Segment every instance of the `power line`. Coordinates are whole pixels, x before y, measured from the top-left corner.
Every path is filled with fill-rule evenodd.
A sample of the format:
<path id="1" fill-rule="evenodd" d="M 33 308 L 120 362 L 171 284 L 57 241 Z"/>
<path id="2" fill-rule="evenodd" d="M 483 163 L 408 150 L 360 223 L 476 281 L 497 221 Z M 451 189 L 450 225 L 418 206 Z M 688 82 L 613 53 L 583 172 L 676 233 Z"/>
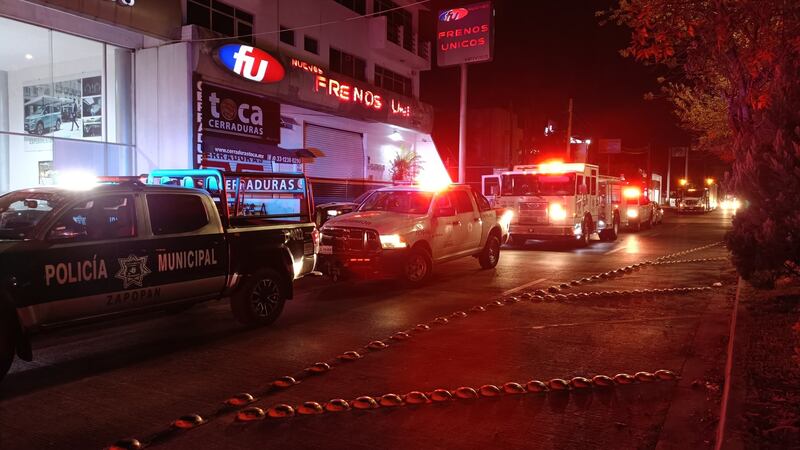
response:
<path id="1" fill-rule="evenodd" d="M 383 15 L 389 12 L 408 8 L 430 2 L 432 0 L 420 0 L 410 4 L 399 6 L 376 12 L 351 17 L 341 20 L 336 20 L 300 26 L 269 31 L 231 36 L 184 40 L 175 40 L 164 42 L 160 46 L 183 42 L 205 42 L 225 40 L 236 39 L 250 37 L 278 34 L 282 32 L 302 30 L 347 22 L 360 19 Z"/>

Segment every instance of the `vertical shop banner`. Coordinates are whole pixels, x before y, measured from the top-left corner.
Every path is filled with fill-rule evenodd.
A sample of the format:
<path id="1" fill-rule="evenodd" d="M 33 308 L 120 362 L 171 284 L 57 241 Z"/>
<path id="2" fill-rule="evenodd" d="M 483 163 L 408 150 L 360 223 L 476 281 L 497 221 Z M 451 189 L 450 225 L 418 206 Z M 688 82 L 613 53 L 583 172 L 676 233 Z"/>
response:
<path id="1" fill-rule="evenodd" d="M 230 89 L 203 81 L 199 75 L 195 74 L 194 79 L 195 112 L 194 129 L 194 167 L 212 167 L 228 170 L 271 170 L 272 162 L 287 163 L 299 162 L 292 152 L 280 148 L 276 145 L 280 140 L 280 105 L 263 97 Z"/>
<path id="2" fill-rule="evenodd" d="M 493 57 L 494 13 L 491 3 L 487 1 L 440 11 L 437 22 L 437 63 L 439 67 L 443 67 L 471 63 L 491 61 Z"/>

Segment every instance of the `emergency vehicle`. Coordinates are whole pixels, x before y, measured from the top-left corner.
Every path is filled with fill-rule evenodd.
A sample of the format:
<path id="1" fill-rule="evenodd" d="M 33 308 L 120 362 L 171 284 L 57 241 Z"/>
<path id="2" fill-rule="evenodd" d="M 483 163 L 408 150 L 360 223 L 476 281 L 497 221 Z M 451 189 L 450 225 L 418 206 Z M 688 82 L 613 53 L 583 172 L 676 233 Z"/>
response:
<path id="1" fill-rule="evenodd" d="M 105 320 L 136 312 L 164 309 L 178 311 L 203 301 L 229 298 L 233 316 L 247 326 L 268 325 L 277 319 L 293 292 L 293 281 L 314 271 L 319 236 L 311 218 L 311 203 L 307 181 L 302 174 L 220 173 L 214 169 L 162 171 L 150 174 L 147 184 L 136 178 L 76 187 L 43 187 L 19 190 L 0 196 L 0 380 L 8 370 L 15 355 L 29 362 L 33 357 L 30 336 L 49 328 Z"/>
<path id="2" fill-rule="evenodd" d="M 500 215 L 491 206 L 488 200 L 467 185 L 449 185 L 443 188 L 434 189 L 413 185 L 400 185 L 376 190 L 359 205 L 356 211 L 331 218 L 322 226 L 318 266 L 321 271 L 335 280 L 352 275 L 369 278 L 386 275 L 402 277 L 410 285 L 419 285 L 429 278 L 434 265 L 462 257 L 474 256 L 483 269 L 494 268 L 500 259 L 500 247 L 507 237 L 506 231 L 509 215 Z"/>
<path id="3" fill-rule="evenodd" d="M 614 190 L 619 190 L 619 194 L 614 193 L 614 199 L 613 203 L 619 212 L 622 227 L 629 230 L 639 231 L 644 227 L 650 228 L 655 222 L 654 208 L 653 203 L 648 196 L 648 190 L 644 189 L 642 185 L 638 183 L 620 181 L 615 185 Z"/>
<path id="4" fill-rule="evenodd" d="M 551 162 L 539 164 L 515 166 L 513 170 L 493 175 L 484 175 L 482 181 L 482 188 L 485 196 L 493 201 L 495 207 L 508 209 L 513 212 L 509 231 L 511 244 L 522 245 L 529 239 L 573 239 L 585 245 L 593 233 L 598 233 L 601 240 L 611 241 L 616 240 L 619 231 L 620 219 L 611 202 L 612 181 L 609 177 L 601 178 L 597 164 Z"/>
<path id="5" fill-rule="evenodd" d="M 677 203 L 679 213 L 690 212 L 706 212 L 715 210 L 718 205 L 718 200 L 717 196 L 718 190 L 718 185 L 710 178 L 706 180 L 706 186 L 702 187 L 693 185 L 688 183 L 682 188 L 678 190 Z"/>

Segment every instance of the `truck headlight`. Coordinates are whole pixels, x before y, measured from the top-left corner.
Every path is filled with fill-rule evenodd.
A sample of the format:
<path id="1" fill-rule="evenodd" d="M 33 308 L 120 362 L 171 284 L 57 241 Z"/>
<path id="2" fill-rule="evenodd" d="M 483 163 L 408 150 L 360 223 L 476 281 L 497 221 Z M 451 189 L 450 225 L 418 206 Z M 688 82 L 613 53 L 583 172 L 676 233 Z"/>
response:
<path id="1" fill-rule="evenodd" d="M 630 218 L 637 218 L 638 216 L 638 210 L 634 209 L 628 209 L 626 213 L 627 217 Z"/>
<path id="2" fill-rule="evenodd" d="M 566 219 L 567 215 L 566 211 L 561 204 L 557 203 L 551 203 L 549 207 L 549 217 L 553 220 L 562 220 Z"/>
<path id="3" fill-rule="evenodd" d="M 389 235 L 380 235 L 381 247 L 385 249 L 398 249 L 407 247 L 407 243 L 403 241 L 401 237 L 397 234 L 393 234 Z"/>

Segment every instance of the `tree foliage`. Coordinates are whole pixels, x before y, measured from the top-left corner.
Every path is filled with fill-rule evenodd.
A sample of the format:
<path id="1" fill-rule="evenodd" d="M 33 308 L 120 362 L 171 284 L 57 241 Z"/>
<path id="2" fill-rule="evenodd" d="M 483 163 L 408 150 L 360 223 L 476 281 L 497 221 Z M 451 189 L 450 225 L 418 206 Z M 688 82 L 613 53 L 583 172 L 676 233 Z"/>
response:
<path id="1" fill-rule="evenodd" d="M 735 216 L 733 230 L 725 237 L 738 269 L 745 278 L 762 280 L 768 284 L 778 276 L 791 271 L 800 264 L 800 3 L 796 0 L 620 0 L 616 7 L 601 14 L 605 19 L 631 28 L 631 40 L 622 53 L 645 63 L 664 64 L 679 70 L 685 78 L 685 85 L 673 85 L 678 113 L 701 134 L 711 129 L 719 118 L 707 117 L 708 121 L 698 120 L 704 111 L 713 111 L 721 102 L 729 133 L 705 134 L 711 146 L 722 144 L 728 139 L 734 161 L 730 187 L 746 200 L 749 205 Z"/>

